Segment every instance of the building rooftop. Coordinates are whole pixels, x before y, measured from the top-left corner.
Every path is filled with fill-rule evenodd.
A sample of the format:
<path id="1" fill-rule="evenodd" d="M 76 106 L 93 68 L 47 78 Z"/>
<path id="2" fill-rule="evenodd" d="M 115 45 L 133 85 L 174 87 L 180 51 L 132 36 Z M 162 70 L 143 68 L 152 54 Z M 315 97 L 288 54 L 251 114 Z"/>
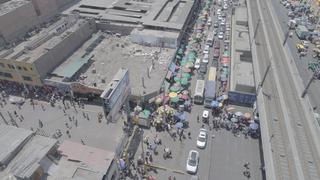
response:
<path id="1" fill-rule="evenodd" d="M 235 19 L 236 21 L 247 22 L 248 20 L 247 8 L 244 6 L 239 6 L 241 7 L 237 7 L 235 10 Z"/>
<path id="2" fill-rule="evenodd" d="M 125 0 L 108 0 L 104 1 L 100 0 L 82 0 L 76 4 L 65 11 L 64 14 L 69 14 L 73 12 L 78 12 L 82 16 L 93 17 L 100 21 L 106 21 L 119 23 L 124 24 L 135 24 L 137 25 L 141 23 L 147 26 L 153 26 L 166 28 L 178 30 L 182 29 L 183 26 L 189 14 L 194 3 L 194 0 L 143 0 L 139 1 Z"/>
<path id="3" fill-rule="evenodd" d="M 34 173 L 40 166 L 40 162 L 47 154 L 57 143 L 57 140 L 41 136 L 36 135 L 31 137 L 29 141 L 24 144 L 20 151 L 15 150 L 10 153 L 14 153 L 14 156 L 3 171 L 0 172 L 0 179 L 7 177 L 9 173 L 15 176 L 22 179 L 31 177 Z M 18 128 L 14 128 L 9 126 L 2 126 L 1 129 L 7 128 L 10 129 L 6 134 L 8 135 L 14 131 L 18 133 L 28 133 L 23 136 L 27 136 L 30 132 L 26 130 Z M 10 142 L 9 140 L 13 138 L 9 138 L 8 142 Z M 1 131 L 4 132 L 6 131 Z"/>
<path id="4" fill-rule="evenodd" d="M 68 35 L 77 30 L 86 20 L 79 19 L 75 16 L 70 16 L 68 17 L 64 17 L 55 23 L 44 29 L 35 35 L 31 37 L 27 40 L 22 42 L 16 46 L 11 49 L 7 50 L 0 51 L 0 57 L 6 59 L 14 59 L 17 61 L 29 62 L 32 63 L 66 38 L 68 37 Z"/>
<path id="5" fill-rule="evenodd" d="M 167 69 L 168 64 L 174 55 L 174 49 L 143 46 L 131 42 L 128 36 L 119 37 L 115 35 L 111 35 L 105 34 L 101 42 L 95 45 L 95 47 L 88 55 L 92 57 L 86 65 L 83 66 L 86 68 L 81 68 L 74 80 L 91 87 L 94 87 L 98 89 L 104 90 L 109 83 L 120 68 L 125 68 L 129 70 L 129 76 L 132 92 L 132 94 L 138 96 L 155 92 L 159 90 Z M 86 50 L 98 36 L 94 34 L 91 39 L 90 39 L 68 59 L 52 72 L 64 71 L 60 69 L 68 68 L 69 64 L 83 56 L 87 52 Z"/>
<path id="6" fill-rule="evenodd" d="M 0 16 L 4 16 L 3 15 L 8 13 L 26 4 L 31 3 L 30 1 L 24 0 L 13 0 L 0 4 Z"/>
<path id="7" fill-rule="evenodd" d="M 58 147 L 58 152 L 63 156 L 60 160 L 58 169 L 55 173 L 48 177 L 48 180 L 52 179 L 52 180 L 69 178 L 71 179 L 75 179 L 79 178 L 80 179 L 101 180 L 103 176 L 107 171 L 113 160 L 115 153 L 111 152 L 105 150 L 84 145 L 70 141 L 66 140 Z"/>
<path id="8" fill-rule="evenodd" d="M 0 164 L 5 164 L 5 165 L 13 158 L 15 154 L 14 152 L 21 148 L 26 141 L 30 138 L 33 133 L 32 131 L 14 127 L 12 126 L 8 126 L 0 125 Z"/>

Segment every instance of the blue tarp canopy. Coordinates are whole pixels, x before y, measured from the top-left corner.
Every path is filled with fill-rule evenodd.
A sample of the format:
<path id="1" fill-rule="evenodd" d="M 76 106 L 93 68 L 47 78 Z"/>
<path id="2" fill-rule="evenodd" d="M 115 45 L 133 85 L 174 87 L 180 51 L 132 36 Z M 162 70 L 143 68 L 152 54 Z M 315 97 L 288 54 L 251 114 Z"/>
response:
<path id="1" fill-rule="evenodd" d="M 178 121 L 185 121 L 186 119 L 186 115 L 183 111 L 182 113 L 178 113 L 174 114 L 174 119 Z"/>

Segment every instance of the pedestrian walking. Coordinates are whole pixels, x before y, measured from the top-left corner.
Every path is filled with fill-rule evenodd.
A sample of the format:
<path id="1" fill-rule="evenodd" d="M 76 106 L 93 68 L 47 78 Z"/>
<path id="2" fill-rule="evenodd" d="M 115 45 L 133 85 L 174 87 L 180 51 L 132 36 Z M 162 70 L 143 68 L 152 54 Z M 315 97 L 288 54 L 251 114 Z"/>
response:
<path id="1" fill-rule="evenodd" d="M 251 163 L 247 162 L 244 164 L 244 167 L 247 169 L 249 169 L 249 164 Z"/>

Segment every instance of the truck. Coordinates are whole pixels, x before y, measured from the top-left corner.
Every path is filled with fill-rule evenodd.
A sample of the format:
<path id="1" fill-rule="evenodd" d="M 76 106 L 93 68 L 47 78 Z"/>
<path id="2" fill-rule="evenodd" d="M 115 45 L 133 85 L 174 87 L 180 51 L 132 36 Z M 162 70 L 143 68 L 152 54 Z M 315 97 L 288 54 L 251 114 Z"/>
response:
<path id="1" fill-rule="evenodd" d="M 310 35 L 308 30 L 305 26 L 299 25 L 298 27 L 297 25 L 296 31 L 295 31 L 299 39 L 304 40 Z"/>
<path id="2" fill-rule="evenodd" d="M 216 82 L 212 80 L 207 80 L 209 81 L 206 81 L 205 89 L 204 106 L 207 108 L 211 108 L 211 104 L 214 99 L 215 99 L 216 93 Z"/>

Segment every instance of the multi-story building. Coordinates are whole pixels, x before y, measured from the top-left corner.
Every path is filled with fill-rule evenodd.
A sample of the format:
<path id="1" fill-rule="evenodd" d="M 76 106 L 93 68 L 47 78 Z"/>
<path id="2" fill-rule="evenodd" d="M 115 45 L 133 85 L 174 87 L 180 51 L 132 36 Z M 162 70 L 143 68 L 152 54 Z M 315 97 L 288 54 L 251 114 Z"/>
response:
<path id="1" fill-rule="evenodd" d="M 82 45 L 85 41 L 91 37 L 92 33 L 96 31 L 95 22 L 77 18 L 77 16 L 68 16 L 61 19 L 47 28 L 43 30 L 36 35 L 12 48 L 0 51 L 0 80 L 6 80 L 33 85 L 40 86 L 42 85 L 42 81 L 47 75 L 51 71 L 60 64 L 75 50 Z"/>
<path id="2" fill-rule="evenodd" d="M 42 23 L 47 22 L 54 18 L 59 12 L 59 10 L 67 4 L 74 0 L 66 0 L 62 2 L 61 0 L 11 0 L 9 1 L 1 1 L 0 6 L 0 46 L 11 44 L 24 38 L 27 32 L 33 29 L 38 25 Z"/>

